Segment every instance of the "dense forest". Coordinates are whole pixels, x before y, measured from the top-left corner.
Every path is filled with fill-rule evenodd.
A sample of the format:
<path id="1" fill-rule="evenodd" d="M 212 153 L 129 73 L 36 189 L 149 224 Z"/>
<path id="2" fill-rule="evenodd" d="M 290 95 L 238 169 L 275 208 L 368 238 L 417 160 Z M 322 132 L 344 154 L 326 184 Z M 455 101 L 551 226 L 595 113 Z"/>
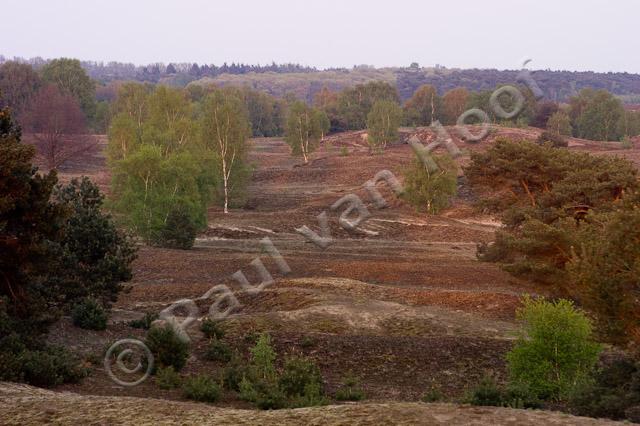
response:
<path id="1" fill-rule="evenodd" d="M 454 88 L 463 87 L 471 91 L 492 90 L 498 85 L 517 82 L 519 70 L 478 69 L 451 69 L 444 67 L 421 67 L 415 63 L 408 67 L 378 69 L 364 64 L 350 68 L 335 68 L 323 70 L 298 64 L 284 64 L 252 65 L 236 63 L 217 65 L 213 64 L 181 63 L 135 65 L 131 63 L 81 61 L 81 65 L 92 79 L 105 83 L 124 80 L 167 84 L 177 86 L 184 86 L 192 82 L 212 83 L 223 86 L 249 86 L 279 97 L 291 94 L 297 98 L 312 101 L 316 93 L 326 86 L 333 90 L 340 90 L 373 80 L 380 80 L 396 84 L 401 100 L 407 100 L 423 84 L 433 85 L 440 95 Z M 640 103 L 640 75 L 627 73 L 606 73 L 567 71 L 538 70 L 531 73 L 544 93 L 545 98 L 558 102 L 564 102 L 584 88 L 604 89 L 622 98 L 628 103 Z M 28 63 L 38 70 L 51 60 L 40 58 L 6 58 L 0 54 L 0 64 L 9 60 Z"/>

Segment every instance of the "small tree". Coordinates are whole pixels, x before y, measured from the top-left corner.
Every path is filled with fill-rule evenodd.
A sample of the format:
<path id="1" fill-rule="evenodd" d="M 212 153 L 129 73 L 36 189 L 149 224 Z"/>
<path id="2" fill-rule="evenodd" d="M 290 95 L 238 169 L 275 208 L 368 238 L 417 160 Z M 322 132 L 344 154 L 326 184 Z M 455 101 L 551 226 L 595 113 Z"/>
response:
<path id="1" fill-rule="evenodd" d="M 421 161 L 416 160 L 412 168 L 407 171 L 405 175 L 405 198 L 420 211 L 423 210 L 431 214 L 436 214 L 443 209 L 449 206 L 451 198 L 455 196 L 457 192 L 457 168 L 456 163 L 447 155 L 433 158 L 438 166 L 438 170 L 434 171 L 429 171 Z"/>
<path id="2" fill-rule="evenodd" d="M 517 316 L 522 325 L 520 335 L 513 349 L 507 354 L 507 358 L 510 381 L 515 384 L 525 386 L 536 396 L 543 399 L 559 399 L 567 396 L 572 389 L 588 377 L 596 365 L 601 347 L 592 341 L 592 326 L 588 318 L 569 301 L 563 299 L 554 302 L 525 298 L 523 302 L 524 307 L 518 310 Z"/>
<path id="3" fill-rule="evenodd" d="M 368 142 L 372 148 L 385 149 L 388 143 L 397 140 L 398 136 L 398 128 L 400 125 L 402 117 L 402 111 L 398 104 L 392 101 L 382 100 L 375 103 L 367 117 L 368 137 Z"/>
<path id="4" fill-rule="evenodd" d="M 295 101 L 289 109 L 285 129 L 285 140 L 291 148 L 292 155 L 302 155 L 305 164 L 308 163 L 309 155 L 316 150 L 324 133 L 327 129 L 326 123 L 325 119 L 326 115 L 315 109 L 310 107 L 302 101 Z"/>
<path id="5" fill-rule="evenodd" d="M 404 117 L 406 125 L 419 126 L 429 126 L 432 122 L 436 120 L 441 108 L 441 100 L 437 93 L 435 87 L 425 84 L 418 88 L 410 99 L 404 104 Z M 451 94 L 448 99 L 451 100 Z"/>
<path id="6" fill-rule="evenodd" d="M 246 163 L 247 141 L 251 134 L 251 129 L 247 116 L 247 112 L 241 100 L 229 92 L 219 90 L 215 90 L 205 98 L 201 120 L 203 144 L 215 154 L 215 161 L 219 167 L 216 171 L 222 186 L 224 213 L 228 213 L 229 201 L 235 191 L 239 191 L 246 181 L 247 171 Z"/>

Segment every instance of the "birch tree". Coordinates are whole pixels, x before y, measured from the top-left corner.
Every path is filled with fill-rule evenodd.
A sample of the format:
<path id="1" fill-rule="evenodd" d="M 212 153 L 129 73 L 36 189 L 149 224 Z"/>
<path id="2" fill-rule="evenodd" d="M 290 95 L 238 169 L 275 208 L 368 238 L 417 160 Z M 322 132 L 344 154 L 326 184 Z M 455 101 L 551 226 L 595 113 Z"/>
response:
<path id="1" fill-rule="evenodd" d="M 377 101 L 374 105 L 367 118 L 368 136 L 368 141 L 371 147 L 375 149 L 384 149 L 388 143 L 398 138 L 398 128 L 400 124 L 402 116 L 402 112 L 398 104 L 392 101 Z"/>
<path id="2" fill-rule="evenodd" d="M 223 203 L 224 213 L 228 213 L 229 204 L 233 196 L 237 194 L 246 181 L 247 171 L 246 159 L 247 141 L 251 134 L 251 130 L 246 109 L 242 100 L 228 91 L 216 90 L 207 96 L 204 102 L 201 123 L 202 139 L 204 145 L 208 151 L 212 152 L 217 166 L 216 174 L 221 186 L 221 196 Z"/>
<path id="3" fill-rule="evenodd" d="M 310 154 L 317 148 L 324 133 L 327 129 L 326 115 L 315 109 L 300 101 L 296 101 L 290 108 L 288 113 L 285 130 L 285 140 L 290 147 L 293 155 L 301 155 L 304 160 L 304 164 L 308 163 Z"/>

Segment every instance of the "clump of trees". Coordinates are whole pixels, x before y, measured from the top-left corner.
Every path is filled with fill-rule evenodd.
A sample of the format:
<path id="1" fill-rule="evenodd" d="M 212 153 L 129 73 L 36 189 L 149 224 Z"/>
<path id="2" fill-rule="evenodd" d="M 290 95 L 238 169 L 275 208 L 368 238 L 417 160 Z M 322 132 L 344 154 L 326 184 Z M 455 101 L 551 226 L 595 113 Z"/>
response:
<path id="1" fill-rule="evenodd" d="M 330 124 L 327 116 L 323 111 L 309 106 L 305 103 L 301 101 L 295 101 L 289 108 L 287 116 L 285 131 L 285 140 L 290 147 L 293 155 L 298 155 L 302 156 L 305 164 L 308 163 L 310 154 L 314 152 L 318 147 L 324 134 L 329 131 Z"/>
<path id="2" fill-rule="evenodd" d="M 247 141 L 251 134 L 247 111 L 242 100 L 234 90 L 211 89 L 194 103 L 184 90 L 159 86 L 154 89 L 145 85 L 130 83 L 122 87 L 114 106 L 116 113 L 109 131 L 108 157 L 113 171 L 113 206 L 127 224 L 149 243 L 178 248 L 190 248 L 197 232 L 207 225 L 206 213 L 209 202 L 213 200 L 227 212 L 230 206 L 240 200 L 250 172 L 246 161 Z"/>
<path id="3" fill-rule="evenodd" d="M 492 245 L 480 247 L 480 259 L 502 263 L 505 270 L 515 275 L 547 285 L 558 294 L 575 299 L 586 309 L 595 315 L 599 333 L 604 340 L 622 344 L 640 341 L 637 295 L 640 278 L 638 251 L 638 177 L 636 168 L 625 159 L 598 156 L 555 149 L 548 145 L 538 145 L 534 143 L 500 140 L 486 152 L 472 154 L 472 161 L 465 170 L 470 183 L 485 196 L 484 208 L 500 215 L 505 226 L 496 235 L 496 240 Z"/>
<path id="4" fill-rule="evenodd" d="M 355 87 L 343 90 L 338 96 L 337 103 L 337 115 L 332 123 L 333 129 L 348 130 L 358 130 L 366 128 L 367 117 L 376 101 L 384 100 L 399 103 L 399 99 L 397 91 L 395 87 L 385 82 L 379 81 L 374 81 L 369 83 L 356 85 Z"/>
<path id="5" fill-rule="evenodd" d="M 87 180 L 73 182 L 69 185 L 56 187 L 57 180 L 55 170 L 42 175 L 33 167 L 34 147 L 21 144 L 21 130 L 13 121 L 7 108 L 0 111 L 0 254 L 0 373 L 2 380 L 23 380 L 36 385 L 49 386 L 80 379 L 83 373 L 76 360 L 64 350 L 46 346 L 40 336 L 47 332 L 48 326 L 64 312 L 69 312 L 80 300 L 89 297 L 99 301 L 106 309 L 117 296 L 121 282 L 131 278 L 131 262 L 135 256 L 134 246 L 128 238 L 117 230 L 110 218 L 101 212 L 102 197 L 96 187 Z"/>

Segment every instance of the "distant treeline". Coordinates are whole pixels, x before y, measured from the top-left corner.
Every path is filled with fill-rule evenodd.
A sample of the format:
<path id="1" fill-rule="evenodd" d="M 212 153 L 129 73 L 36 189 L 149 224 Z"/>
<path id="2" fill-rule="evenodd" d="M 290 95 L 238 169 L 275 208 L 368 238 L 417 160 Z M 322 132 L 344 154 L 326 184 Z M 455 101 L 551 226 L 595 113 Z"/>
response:
<path id="1" fill-rule="evenodd" d="M 133 81 L 159 83 L 181 86 L 200 79 L 214 79 L 210 83 L 228 85 L 227 78 L 220 81 L 215 77 L 226 75 L 237 76 L 232 85 L 247 85 L 280 97 L 287 93 L 292 93 L 298 98 L 310 102 L 322 87 L 327 86 L 333 90 L 340 90 L 373 80 L 395 81 L 401 101 L 408 100 L 421 85 L 428 84 L 436 88 L 437 92 L 441 95 L 454 88 L 463 87 L 471 91 L 491 90 L 500 85 L 516 83 L 519 70 L 478 69 L 449 69 L 445 67 L 424 68 L 415 63 L 408 67 L 376 69 L 368 66 L 355 66 L 351 69 L 335 68 L 323 70 L 298 64 L 251 65 L 239 63 L 217 65 L 192 63 L 156 63 L 138 66 L 130 63 L 81 61 L 81 65 L 92 79 L 105 83 L 112 81 Z M 546 99 L 558 102 L 565 102 L 585 88 L 604 89 L 630 103 L 640 95 L 640 74 L 622 73 L 606 73 L 539 70 L 532 72 L 533 77 L 543 91 Z M 30 64 L 37 70 L 51 61 L 38 57 L 29 59 L 15 58 L 11 60 Z M 255 78 L 250 76 L 275 72 L 279 76 Z M 0 54 L 0 63 L 10 60 Z M 335 84 L 328 84 L 328 80 L 335 80 Z M 295 74 L 290 79 L 285 74 Z"/>
<path id="2" fill-rule="evenodd" d="M 434 69 L 407 68 L 396 71 L 398 92 L 403 100 L 412 96 L 416 89 L 424 84 L 433 85 L 441 94 L 458 87 L 463 87 L 471 91 L 491 90 L 502 84 L 513 84 L 517 82 L 519 71 L 484 69 L 453 70 L 444 68 Z M 539 70 L 530 72 L 533 78 L 543 91 L 546 99 L 561 102 L 565 101 L 579 93 L 581 89 L 588 88 L 599 90 L 604 89 L 615 95 L 635 95 L 640 94 L 640 75 L 627 73 L 607 73 Z"/>

